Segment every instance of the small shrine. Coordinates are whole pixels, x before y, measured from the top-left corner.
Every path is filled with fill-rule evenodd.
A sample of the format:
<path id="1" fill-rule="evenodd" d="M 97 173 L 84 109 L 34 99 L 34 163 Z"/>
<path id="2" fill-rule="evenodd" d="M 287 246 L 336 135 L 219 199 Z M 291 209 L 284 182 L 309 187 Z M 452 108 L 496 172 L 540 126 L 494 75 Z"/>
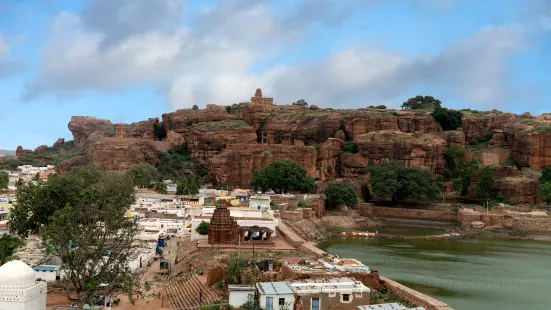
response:
<path id="1" fill-rule="evenodd" d="M 262 92 L 260 88 L 257 88 L 254 96 L 252 97 L 251 98 L 251 103 L 254 104 L 273 105 L 273 98 L 267 98 L 263 97 Z"/>
<path id="2" fill-rule="evenodd" d="M 234 218 L 230 215 L 230 211 L 226 205 L 220 205 L 215 209 L 212 217 L 210 221 L 208 232 L 208 244 L 214 244 L 237 243 L 239 234 L 239 227 L 237 223 Z"/>

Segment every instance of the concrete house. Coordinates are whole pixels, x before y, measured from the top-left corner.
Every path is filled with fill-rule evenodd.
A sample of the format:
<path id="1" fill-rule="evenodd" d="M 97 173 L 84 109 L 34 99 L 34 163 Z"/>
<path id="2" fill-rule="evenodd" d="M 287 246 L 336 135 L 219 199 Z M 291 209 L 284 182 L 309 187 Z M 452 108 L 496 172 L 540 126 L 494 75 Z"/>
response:
<path id="1" fill-rule="evenodd" d="M 254 299 L 255 294 L 256 290 L 256 286 L 252 285 L 228 285 L 229 297 L 229 304 L 234 308 L 238 308 L 244 304 L 250 299 Z"/>
<path id="2" fill-rule="evenodd" d="M 322 309 L 352 309 L 362 305 L 369 305 L 370 301 L 370 289 L 361 282 L 350 278 L 332 278 L 330 279 L 306 279 L 294 282 L 289 282 L 289 285 L 297 297 L 295 301 L 296 306 L 301 305 L 303 309 L 319 310 Z"/>
<path id="3" fill-rule="evenodd" d="M 258 195 L 254 195 L 256 196 L 250 196 L 249 201 L 249 207 L 252 208 L 260 210 L 260 209 L 267 208 L 269 209 L 270 207 L 271 198 L 268 196 Z"/>
<path id="4" fill-rule="evenodd" d="M 290 310 L 294 309 L 295 295 L 293 291 L 287 282 L 264 282 L 262 283 L 257 283 L 256 286 L 259 296 L 259 306 L 266 310 Z"/>

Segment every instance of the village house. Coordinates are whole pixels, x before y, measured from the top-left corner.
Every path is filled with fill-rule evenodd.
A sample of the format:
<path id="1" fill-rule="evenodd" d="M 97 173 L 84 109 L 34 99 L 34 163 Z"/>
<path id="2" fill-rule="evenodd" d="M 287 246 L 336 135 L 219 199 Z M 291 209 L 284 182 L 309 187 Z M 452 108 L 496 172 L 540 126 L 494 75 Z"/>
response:
<path id="1" fill-rule="evenodd" d="M 261 209 L 265 208 L 270 209 L 270 205 L 271 199 L 269 196 L 259 194 L 259 195 L 250 196 L 249 201 L 249 207 L 252 208 L 260 210 Z"/>
<path id="2" fill-rule="evenodd" d="M 340 278 L 314 279 L 306 279 L 294 281 L 268 282 L 256 283 L 256 293 L 260 307 L 267 310 L 299 309 L 309 309 L 313 310 L 330 309 L 354 309 L 355 307 L 369 305 L 371 290 L 361 282 L 347 277 Z M 233 307 L 238 307 L 247 301 L 246 297 L 253 294 L 250 288 L 233 287 L 229 290 L 231 303 Z"/>

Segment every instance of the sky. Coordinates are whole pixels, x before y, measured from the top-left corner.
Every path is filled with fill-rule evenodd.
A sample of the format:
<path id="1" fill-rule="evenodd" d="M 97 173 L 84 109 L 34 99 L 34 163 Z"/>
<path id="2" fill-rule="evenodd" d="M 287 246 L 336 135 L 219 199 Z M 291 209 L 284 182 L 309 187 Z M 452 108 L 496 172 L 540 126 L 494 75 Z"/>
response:
<path id="1" fill-rule="evenodd" d="M 278 104 L 289 104 L 299 99 L 326 108 L 357 108 L 383 104 L 395 108 L 410 97 L 417 95 L 430 95 L 438 98 L 448 107 L 539 114 L 551 111 L 551 86 L 551 0 L 193 0 L 0 0 L 0 149 L 15 149 L 19 144 L 30 149 L 42 144 L 50 145 L 59 137 L 72 138 L 67 126 L 72 115 L 94 116 L 125 123 L 143 120 L 197 104 L 200 108 L 208 104 L 228 105 L 249 100 L 258 86 Z"/>

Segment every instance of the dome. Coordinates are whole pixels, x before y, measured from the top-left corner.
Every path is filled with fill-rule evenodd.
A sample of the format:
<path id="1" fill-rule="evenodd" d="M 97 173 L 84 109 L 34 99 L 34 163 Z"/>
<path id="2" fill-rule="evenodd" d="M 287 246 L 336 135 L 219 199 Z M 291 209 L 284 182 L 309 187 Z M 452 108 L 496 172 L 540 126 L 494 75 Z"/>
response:
<path id="1" fill-rule="evenodd" d="M 34 284 L 35 280 L 35 271 L 29 266 L 23 262 L 18 260 L 14 260 L 6 263 L 0 267 L 0 286 L 6 284 L 17 285 L 30 284 Z"/>

